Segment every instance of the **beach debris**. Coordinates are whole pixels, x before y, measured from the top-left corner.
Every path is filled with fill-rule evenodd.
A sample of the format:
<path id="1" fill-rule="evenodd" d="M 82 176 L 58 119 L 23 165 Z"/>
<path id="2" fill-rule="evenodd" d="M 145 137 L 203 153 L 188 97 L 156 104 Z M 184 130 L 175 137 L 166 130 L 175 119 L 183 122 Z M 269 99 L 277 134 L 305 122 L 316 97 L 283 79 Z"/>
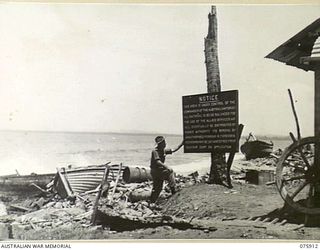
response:
<path id="1" fill-rule="evenodd" d="M 151 194 L 151 187 L 147 188 L 139 189 L 137 189 L 130 192 L 128 197 L 131 202 L 144 201 L 148 200 L 150 198 Z"/>
<path id="2" fill-rule="evenodd" d="M 278 149 L 273 151 L 270 155 L 263 157 L 256 158 L 248 160 L 244 159 L 239 160 L 232 165 L 230 172 L 232 180 L 238 183 L 243 184 L 249 183 L 251 184 L 262 185 L 260 184 L 272 185 L 274 182 L 274 178 L 276 169 L 276 165 L 283 151 L 282 149 Z M 260 182 L 259 180 L 260 177 Z"/>
<path id="3" fill-rule="evenodd" d="M 236 152 L 237 151 L 233 149 L 229 154 L 226 164 L 226 171 L 225 176 L 226 174 L 226 180 L 228 188 L 233 188 L 233 186 L 231 180 L 231 169 Z M 243 124 L 239 124 L 238 126 L 238 130 L 237 141 L 239 141 L 241 137 L 241 136 L 244 126 Z"/>
<path id="4" fill-rule="evenodd" d="M 45 199 L 46 198 L 41 197 L 30 205 L 34 208 L 35 208 L 39 209 L 43 207 L 47 202 Z"/>
<path id="5" fill-rule="evenodd" d="M 110 186 L 108 182 L 107 181 L 108 176 L 110 171 L 110 168 L 108 167 L 106 167 L 104 173 L 103 178 L 100 185 L 99 190 L 96 196 L 96 199 L 93 207 L 93 211 L 91 219 L 91 224 L 95 226 L 97 214 L 99 202 L 99 200 L 103 192 L 104 189 L 106 194 L 107 193 L 109 189 Z M 104 186 L 106 186 L 105 190 L 104 187 Z"/>
<path id="6" fill-rule="evenodd" d="M 9 238 L 9 225 L 5 223 L 0 223 L 0 238 L 1 242 L 3 240 L 8 240 Z"/>
<path id="7" fill-rule="evenodd" d="M 197 183 L 199 182 L 199 175 L 198 171 L 196 171 L 192 173 L 188 175 L 188 176 L 192 177 L 193 181 Z"/>
<path id="8" fill-rule="evenodd" d="M 216 228 L 209 229 L 195 224 L 192 219 L 182 217 L 178 214 L 168 216 L 161 206 L 172 196 L 169 188 L 165 185 L 161 193 L 157 204 L 151 204 L 148 202 L 152 188 L 152 182 L 148 180 L 136 183 L 132 182 L 128 183 L 124 180 L 124 169 L 132 169 L 121 164 L 113 165 L 109 163 L 108 164 L 91 166 L 84 168 L 71 167 L 58 170 L 55 179 L 43 187 L 39 196 L 30 200 L 26 200 L 18 204 L 14 204 L 15 208 L 9 211 L 11 213 L 16 216 L 10 223 L 13 221 L 19 224 L 19 228 L 41 229 L 61 227 L 71 225 L 78 225 L 84 228 L 93 227 L 93 225 L 99 225 L 112 231 L 119 231 L 150 227 L 151 228 L 161 226 L 180 229 L 194 229 L 214 231 Z M 186 176 L 177 174 L 175 177 L 178 190 L 195 185 L 207 183 L 210 174 L 201 175 L 196 171 Z M 274 157 L 264 158 L 251 160 L 256 166 L 262 163 L 269 168 L 273 168 Z M 238 174 L 243 174 L 242 169 L 238 169 L 237 171 L 231 172 L 233 180 Z M 227 194 L 237 194 L 236 190 L 229 190 Z M 77 181 L 87 185 L 76 185 Z M 195 212 L 199 207 L 194 207 Z M 179 191 L 174 197 L 179 195 Z M 265 165 L 270 162 L 270 165 Z"/>
<path id="9" fill-rule="evenodd" d="M 267 187 L 268 186 L 277 184 L 276 183 L 276 181 L 268 181 L 270 182 L 266 182 Z"/>
<path id="10" fill-rule="evenodd" d="M 50 192 L 42 188 L 36 184 L 34 183 L 29 184 L 32 186 L 33 186 L 39 190 L 43 193 L 45 194 L 49 194 Z"/>
<path id="11" fill-rule="evenodd" d="M 32 209 L 17 205 L 13 204 L 11 204 L 10 207 L 10 209 L 16 210 L 24 212 L 28 212 L 32 211 Z"/>
<path id="12" fill-rule="evenodd" d="M 65 176 L 65 175 L 62 170 L 65 170 L 63 169 L 58 169 L 57 174 L 55 177 L 54 182 L 54 188 L 61 197 L 64 198 L 73 196 L 73 193 L 69 183 L 68 182 Z"/>
<path id="13" fill-rule="evenodd" d="M 4 203 L 0 201 L 0 216 L 2 216 L 7 215 L 7 211 L 6 207 Z"/>
<path id="14" fill-rule="evenodd" d="M 120 163 L 119 169 L 117 175 L 117 177 L 114 183 L 112 192 L 109 199 L 109 204 L 112 203 L 114 194 L 116 190 L 121 174 L 122 168 L 122 163 Z M 107 177 L 104 177 L 104 179 L 105 181 Z"/>
<path id="15" fill-rule="evenodd" d="M 13 228 L 34 229 L 62 227 L 74 222 L 85 228 L 100 224 L 108 228 L 116 231 L 125 229 L 164 226 L 175 228 L 199 228 L 190 222 L 164 215 L 161 211 L 161 206 L 154 204 L 149 204 L 148 200 L 151 194 L 152 184 L 149 180 L 137 183 L 127 183 L 122 179 L 123 173 L 122 163 L 117 168 L 113 165 L 100 165 L 99 170 L 103 168 L 104 172 L 99 184 L 96 186 L 90 186 L 90 190 L 80 190 L 76 188 L 75 182 L 69 181 L 76 179 L 69 177 L 79 176 L 84 173 L 88 177 L 88 172 L 78 168 L 70 169 L 59 169 L 53 182 L 48 183 L 45 189 L 41 187 L 40 197 L 32 199 L 28 199 L 18 204 L 11 204 L 10 211 L 18 216 L 13 221 L 18 224 Z M 199 174 L 196 172 L 188 176 L 176 175 L 177 188 L 179 189 L 205 181 L 207 177 L 199 177 Z M 165 185 L 158 200 L 163 202 L 171 196 L 170 191 Z M 97 170 L 97 166 L 93 166 L 89 170 Z M 109 190 L 113 190 L 109 196 L 107 195 Z"/>
<path id="16" fill-rule="evenodd" d="M 295 231 L 303 228 L 304 226 L 305 228 L 305 224 L 301 224 L 299 225 L 293 229 Z"/>
<path id="17" fill-rule="evenodd" d="M 238 191 L 231 189 L 233 190 L 225 191 L 224 194 L 234 194 L 238 193 Z"/>
<path id="18" fill-rule="evenodd" d="M 249 183 L 259 185 L 266 185 L 270 183 L 270 182 L 274 182 L 275 178 L 275 169 L 270 169 L 272 170 L 248 170 L 246 173 L 246 181 Z"/>

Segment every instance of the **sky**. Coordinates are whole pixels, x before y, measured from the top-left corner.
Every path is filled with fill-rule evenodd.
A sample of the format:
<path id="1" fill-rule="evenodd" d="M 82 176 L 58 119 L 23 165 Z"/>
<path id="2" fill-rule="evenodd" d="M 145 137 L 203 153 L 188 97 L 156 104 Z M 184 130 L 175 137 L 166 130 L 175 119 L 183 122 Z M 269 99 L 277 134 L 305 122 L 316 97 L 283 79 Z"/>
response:
<path id="1" fill-rule="evenodd" d="M 183 5 L 47 4 L 7 3 L 0 6 L 0 130 L 82 131 L 93 132 L 149 132 L 182 134 L 182 96 L 207 92 L 206 73 L 204 59 L 204 38 L 207 34 L 210 5 Z M 319 17 L 320 5 L 217 5 L 218 27 L 218 47 L 222 90 L 239 89 L 239 121 L 245 125 L 244 133 L 250 133 L 272 135 L 287 135 L 291 131 L 296 132 L 294 120 L 287 91 L 289 87 L 293 94 L 303 136 L 313 135 L 314 97 L 314 74 L 265 58 L 266 55 Z"/>

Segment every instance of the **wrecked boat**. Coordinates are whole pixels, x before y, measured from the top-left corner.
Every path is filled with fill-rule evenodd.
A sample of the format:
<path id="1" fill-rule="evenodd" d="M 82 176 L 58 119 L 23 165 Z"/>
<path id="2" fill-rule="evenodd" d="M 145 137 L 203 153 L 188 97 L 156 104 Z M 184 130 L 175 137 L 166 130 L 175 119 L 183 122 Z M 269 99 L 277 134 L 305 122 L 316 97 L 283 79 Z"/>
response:
<path id="1" fill-rule="evenodd" d="M 25 191 L 31 193 L 35 191 L 47 192 L 51 188 L 64 197 L 72 196 L 75 193 L 83 193 L 97 189 L 102 182 L 105 170 L 107 167 L 109 168 L 108 181 L 116 181 L 117 177 L 121 182 L 122 180 L 126 183 L 140 183 L 146 181 L 152 180 L 150 169 L 139 166 L 119 166 L 122 164 L 112 164 L 109 163 L 101 165 L 93 165 L 81 167 L 75 167 L 71 166 L 58 168 L 56 173 L 40 174 L 33 173 L 29 175 L 21 175 L 17 172 L 16 174 L 0 176 L 0 189 L 4 191 L 12 191 L 16 192 Z"/>
<path id="2" fill-rule="evenodd" d="M 101 183 L 103 179 L 106 168 L 110 168 L 110 173 L 108 176 L 108 181 L 111 181 L 115 179 L 115 172 L 119 172 L 119 165 L 110 165 L 109 163 L 102 165 L 97 165 L 82 167 L 66 168 L 62 168 L 58 169 L 57 173 L 54 179 L 53 186 L 55 190 L 63 198 L 67 197 L 71 197 L 75 194 L 83 193 L 88 191 L 97 189 Z M 118 175 L 121 177 L 122 175 L 121 169 Z"/>
<path id="3" fill-rule="evenodd" d="M 132 166 L 122 166 L 122 164 L 117 164 L 111 165 L 109 163 L 102 165 L 96 165 L 83 167 L 67 168 L 62 168 L 58 169 L 57 173 L 54 180 L 53 185 L 54 188 L 61 197 L 71 197 L 75 194 L 79 194 L 87 192 L 96 191 L 102 182 L 105 174 L 106 168 L 109 169 L 107 177 L 107 182 L 118 181 L 123 181 L 126 183 L 137 183 L 152 180 L 150 170 L 142 167 Z"/>
<path id="4" fill-rule="evenodd" d="M 14 191 L 22 191 L 20 190 L 29 191 L 36 190 L 38 187 L 43 188 L 45 188 L 47 184 L 51 182 L 53 179 L 55 175 L 54 173 L 44 174 L 37 174 L 33 173 L 29 175 L 20 175 L 18 174 L 14 175 L 10 175 L 0 176 L 0 188 L 1 190 Z"/>
<path id="5" fill-rule="evenodd" d="M 240 148 L 241 151 L 245 156 L 247 160 L 269 156 L 273 151 L 273 142 L 268 142 L 256 139 L 256 137 L 251 133 L 250 133 L 246 140 L 246 141 Z"/>

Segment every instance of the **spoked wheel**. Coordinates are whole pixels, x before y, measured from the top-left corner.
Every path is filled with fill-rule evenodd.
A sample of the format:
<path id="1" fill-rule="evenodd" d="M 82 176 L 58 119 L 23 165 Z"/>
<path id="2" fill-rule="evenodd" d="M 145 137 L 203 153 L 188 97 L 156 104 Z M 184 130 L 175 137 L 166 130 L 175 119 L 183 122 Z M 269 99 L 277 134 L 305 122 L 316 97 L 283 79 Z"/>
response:
<path id="1" fill-rule="evenodd" d="M 276 184 L 281 196 L 285 201 L 289 205 L 296 210 L 305 214 L 320 214 L 320 207 L 315 205 L 316 200 L 314 196 L 315 192 L 315 188 L 319 186 L 320 182 L 320 166 L 315 166 L 314 162 L 316 137 L 308 137 L 293 143 L 286 149 L 277 163 L 276 176 Z"/>

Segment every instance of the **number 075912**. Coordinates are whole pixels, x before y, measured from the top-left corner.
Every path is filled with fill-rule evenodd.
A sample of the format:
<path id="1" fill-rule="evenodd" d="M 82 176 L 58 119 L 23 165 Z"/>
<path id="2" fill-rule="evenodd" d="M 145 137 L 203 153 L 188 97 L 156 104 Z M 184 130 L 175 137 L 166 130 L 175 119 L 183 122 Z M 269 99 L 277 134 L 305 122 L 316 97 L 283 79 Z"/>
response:
<path id="1" fill-rule="evenodd" d="M 304 243 L 302 244 L 300 244 L 300 248 L 303 249 L 318 249 L 318 244 Z"/>

